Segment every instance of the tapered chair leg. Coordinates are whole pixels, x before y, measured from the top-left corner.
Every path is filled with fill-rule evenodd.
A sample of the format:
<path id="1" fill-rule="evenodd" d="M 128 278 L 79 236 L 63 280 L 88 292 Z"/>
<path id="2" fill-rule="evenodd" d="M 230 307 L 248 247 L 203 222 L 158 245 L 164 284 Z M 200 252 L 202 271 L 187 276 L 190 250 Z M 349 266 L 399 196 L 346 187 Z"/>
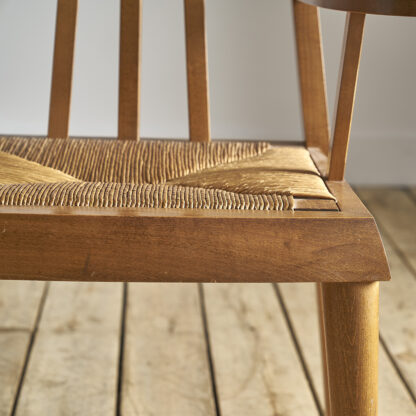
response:
<path id="1" fill-rule="evenodd" d="M 378 317 L 379 285 L 377 281 L 372 283 L 322 283 L 322 295 L 324 315 L 327 361 L 329 385 L 331 416 L 377 416 L 378 368 Z"/>
<path id="2" fill-rule="evenodd" d="M 317 301 L 318 305 L 319 317 L 320 339 L 321 347 L 321 356 L 322 366 L 323 380 L 325 399 L 325 416 L 330 416 L 330 404 L 329 389 L 328 376 L 327 359 L 325 338 L 324 317 L 323 309 L 322 288 L 322 283 L 316 283 Z"/>

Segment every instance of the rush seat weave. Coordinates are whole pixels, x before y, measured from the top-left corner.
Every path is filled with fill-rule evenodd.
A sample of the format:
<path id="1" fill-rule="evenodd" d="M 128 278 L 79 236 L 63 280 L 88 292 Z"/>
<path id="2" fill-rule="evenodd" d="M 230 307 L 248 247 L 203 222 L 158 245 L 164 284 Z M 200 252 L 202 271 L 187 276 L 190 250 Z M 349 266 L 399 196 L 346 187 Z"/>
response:
<path id="1" fill-rule="evenodd" d="M 308 198 L 333 199 L 306 149 L 300 146 L 286 146 L 276 147 L 264 142 L 219 142 L 199 143 L 165 140 L 120 141 L 101 139 L 76 139 L 60 140 L 44 138 L 15 138 L 5 137 L 0 139 L 0 205 L 34 206 L 139 207 L 223 209 L 286 210 L 293 209 L 293 198 Z"/>

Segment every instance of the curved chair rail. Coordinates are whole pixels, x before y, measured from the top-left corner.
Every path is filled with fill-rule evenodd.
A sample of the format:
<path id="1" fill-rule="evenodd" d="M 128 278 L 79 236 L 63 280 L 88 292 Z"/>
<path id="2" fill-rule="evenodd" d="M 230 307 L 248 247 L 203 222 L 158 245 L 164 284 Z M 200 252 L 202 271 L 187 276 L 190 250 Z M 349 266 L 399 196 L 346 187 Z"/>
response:
<path id="1" fill-rule="evenodd" d="M 416 16 L 416 0 L 300 0 L 303 2 L 314 6 L 350 12 L 356 12 L 370 14 L 405 16 Z"/>

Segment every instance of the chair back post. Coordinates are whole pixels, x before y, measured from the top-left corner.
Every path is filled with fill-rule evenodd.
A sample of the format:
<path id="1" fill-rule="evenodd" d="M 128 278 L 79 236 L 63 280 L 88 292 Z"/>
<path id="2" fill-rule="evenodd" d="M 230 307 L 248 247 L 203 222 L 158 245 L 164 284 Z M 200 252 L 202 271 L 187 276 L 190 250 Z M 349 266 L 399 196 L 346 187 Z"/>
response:
<path id="1" fill-rule="evenodd" d="M 327 157 L 329 154 L 329 147 L 330 137 L 328 115 L 326 84 L 322 46 L 321 32 L 319 11 L 317 7 L 303 3 L 297 0 L 293 0 L 293 8 L 297 53 L 298 69 L 300 85 L 303 116 L 304 135 L 307 147 L 310 148 L 314 147 L 319 148 Z"/>
<path id="2" fill-rule="evenodd" d="M 48 136 L 52 138 L 68 138 L 70 113 L 72 78 L 74 53 L 78 0 L 58 0 L 57 8 L 53 64 L 48 127 Z"/>
<path id="3" fill-rule="evenodd" d="M 189 124 L 189 135 L 191 141 L 200 142 L 206 142 L 210 141 L 210 125 L 209 102 L 208 78 L 206 40 L 205 21 L 205 0 L 184 0 L 187 67 L 188 104 Z"/>
<path id="4" fill-rule="evenodd" d="M 123 140 L 139 140 L 140 136 L 139 126 L 140 112 L 140 87 L 141 41 L 141 30 L 142 0 L 121 0 L 120 15 L 120 45 L 119 68 L 119 92 L 118 115 L 118 139 Z"/>
<path id="5" fill-rule="evenodd" d="M 365 19 L 365 14 L 348 12 L 346 19 L 345 30 L 338 85 L 332 146 L 328 179 L 334 181 L 342 181 L 344 178 L 348 149 L 355 97 L 361 53 L 363 36 Z"/>

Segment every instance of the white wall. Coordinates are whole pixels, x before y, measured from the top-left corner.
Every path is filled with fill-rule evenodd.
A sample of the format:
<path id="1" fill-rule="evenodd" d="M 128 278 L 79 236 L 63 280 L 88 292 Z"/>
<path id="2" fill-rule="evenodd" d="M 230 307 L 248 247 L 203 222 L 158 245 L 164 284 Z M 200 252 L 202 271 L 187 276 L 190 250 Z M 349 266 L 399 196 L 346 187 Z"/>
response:
<path id="1" fill-rule="evenodd" d="M 301 124 L 290 0 L 206 0 L 212 124 L 214 138 L 295 139 L 301 138 Z M 416 183 L 415 157 L 416 153 L 416 19 L 390 17 L 368 16 L 353 129 L 348 178 L 354 183 Z M 0 0 L 0 131 L 4 134 L 32 134 L 41 135 L 46 133 L 56 5 L 56 0 Z M 144 0 L 144 11 L 142 86 L 142 137 L 187 137 L 185 59 L 182 0 Z M 116 136 L 119 0 L 80 0 L 70 135 Z M 333 107 L 344 21 L 343 13 L 323 11 L 322 18 L 330 109 Z"/>

